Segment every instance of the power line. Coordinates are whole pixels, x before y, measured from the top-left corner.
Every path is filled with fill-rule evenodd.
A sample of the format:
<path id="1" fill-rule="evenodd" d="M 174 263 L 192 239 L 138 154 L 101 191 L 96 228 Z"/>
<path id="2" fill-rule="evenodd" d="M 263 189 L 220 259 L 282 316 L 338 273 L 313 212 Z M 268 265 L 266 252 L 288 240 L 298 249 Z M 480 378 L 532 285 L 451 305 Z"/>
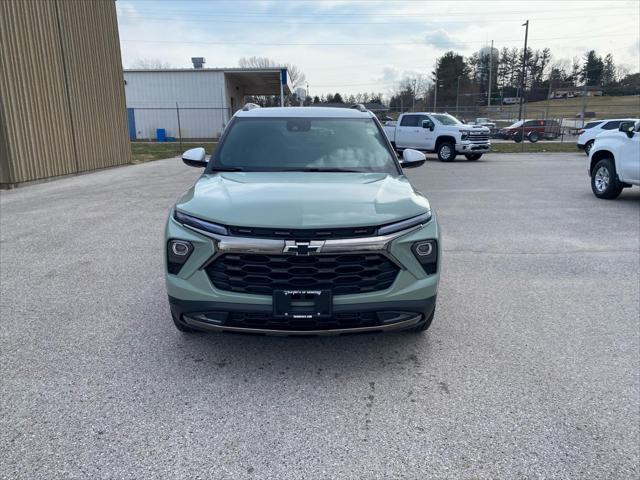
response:
<path id="1" fill-rule="evenodd" d="M 170 15 L 185 14 L 191 14 L 198 17 L 252 17 L 285 18 L 307 17 L 311 18 L 324 17 L 364 16 L 371 17 L 408 18 L 414 18 L 418 15 L 423 15 L 431 17 L 468 16 L 472 13 L 468 10 L 456 12 L 449 12 L 440 14 L 435 13 L 431 10 L 425 11 L 418 10 L 414 12 L 410 13 L 376 12 L 365 12 L 361 11 L 337 13 L 322 12 L 306 13 L 280 13 L 248 12 L 244 11 L 231 13 L 204 13 L 200 10 L 166 10 L 155 8 L 148 11 L 139 11 L 137 12 L 144 15 L 158 13 L 165 13 Z M 504 10 L 496 12 L 483 12 L 492 17 L 499 16 L 519 16 L 531 14 L 531 10 L 525 11 Z M 580 13 L 592 12 L 597 15 L 602 9 L 602 7 L 591 9 L 581 6 Z M 623 10 L 628 14 L 629 8 L 625 7 L 607 7 L 607 11 Z M 565 12 L 570 13 L 575 12 L 575 8 L 569 9 L 554 9 L 553 13 Z M 480 13 L 475 10 L 474 15 Z"/>
<path id="2" fill-rule="evenodd" d="M 137 39 L 121 39 L 122 42 L 137 43 L 168 44 L 216 45 L 233 46 L 237 45 L 250 46 L 388 46 L 419 45 L 430 46 L 429 42 L 420 41 L 406 42 L 360 42 L 356 43 L 336 42 L 255 42 L 233 41 L 219 42 L 199 41 L 159 40 Z M 532 41 L 547 42 L 550 40 L 563 40 L 583 38 L 591 38 L 628 37 L 628 34 L 617 34 L 597 35 L 592 34 L 583 36 L 551 37 L 532 39 Z M 452 41 L 452 49 L 457 45 L 464 45 L 485 44 L 487 41 L 464 42 Z M 508 40 L 503 39 L 495 41 L 502 43 L 516 42 L 519 39 L 514 39 Z"/>
<path id="3" fill-rule="evenodd" d="M 437 24 L 439 20 L 432 20 L 433 16 L 428 20 L 417 19 L 400 22 L 375 21 L 371 22 L 363 21 L 343 21 L 339 22 L 331 21 L 300 21 L 293 19 L 288 22 L 292 25 L 364 25 L 368 26 L 387 25 L 394 25 Z M 144 20 L 157 21 L 177 20 L 192 23 L 210 23 L 210 20 L 200 15 L 196 18 L 191 18 L 150 14 L 144 14 Z M 227 24 L 267 24 L 275 27 L 279 26 L 271 20 L 236 20 L 237 16 L 229 14 L 230 19 L 220 20 Z M 593 18 L 593 15 L 573 16 L 562 17 L 556 16 L 552 18 L 546 17 L 532 17 L 537 23 L 544 22 L 564 22 L 571 20 L 586 18 Z M 464 24 L 478 24 L 478 19 L 473 19 L 469 20 L 446 20 L 447 23 Z M 607 17 L 629 17 L 629 15 L 620 13 L 622 14 L 598 15 L 598 18 Z M 490 23 L 512 23 L 513 19 L 508 19 L 498 20 L 492 19 Z"/>

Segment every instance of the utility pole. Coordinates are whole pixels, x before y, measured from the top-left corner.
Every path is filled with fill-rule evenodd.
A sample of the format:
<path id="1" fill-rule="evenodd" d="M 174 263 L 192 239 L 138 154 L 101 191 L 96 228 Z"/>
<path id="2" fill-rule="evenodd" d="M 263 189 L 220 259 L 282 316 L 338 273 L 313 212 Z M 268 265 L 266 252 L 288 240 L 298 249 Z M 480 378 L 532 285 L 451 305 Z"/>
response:
<path id="1" fill-rule="evenodd" d="M 553 73 L 553 67 L 549 75 L 549 85 L 547 98 L 546 102 L 546 106 L 545 119 L 549 119 L 549 106 L 550 98 L 552 93 Z"/>
<path id="2" fill-rule="evenodd" d="M 492 86 L 493 54 L 493 41 L 492 39 L 491 46 L 490 54 L 489 71 L 489 80 L 488 93 L 487 106 L 491 106 L 491 96 Z"/>
<path id="3" fill-rule="evenodd" d="M 460 76 L 458 76 L 457 79 L 457 84 L 456 103 L 456 117 L 459 116 L 459 96 L 460 80 Z"/>
<path id="4" fill-rule="evenodd" d="M 413 98 L 412 107 L 412 111 L 415 111 L 416 90 L 416 87 L 417 79 L 414 79 L 413 82 Z"/>
<path id="5" fill-rule="evenodd" d="M 585 70 L 584 81 L 582 97 L 582 127 L 584 127 L 585 123 L 586 108 L 587 98 L 587 89 L 588 71 L 585 65 Z"/>
<path id="6" fill-rule="evenodd" d="M 526 26 L 525 33 L 524 46 L 522 68 L 522 73 L 520 93 L 519 109 L 518 120 L 522 120 L 522 114 L 524 94 L 525 90 L 526 78 L 526 69 L 527 47 L 529 20 L 528 19 L 522 26 Z"/>
<path id="7" fill-rule="evenodd" d="M 434 112 L 437 112 L 437 101 L 438 81 L 438 74 L 437 65 L 436 68 L 436 74 L 434 90 Z"/>

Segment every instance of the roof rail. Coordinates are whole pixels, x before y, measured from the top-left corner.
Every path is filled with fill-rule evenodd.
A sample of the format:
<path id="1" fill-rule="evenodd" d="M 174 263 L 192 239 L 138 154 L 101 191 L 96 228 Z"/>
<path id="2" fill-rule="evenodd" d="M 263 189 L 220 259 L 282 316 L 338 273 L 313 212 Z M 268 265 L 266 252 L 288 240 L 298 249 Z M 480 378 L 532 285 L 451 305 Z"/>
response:
<path id="1" fill-rule="evenodd" d="M 258 105 L 254 103 L 247 103 L 243 106 L 242 111 L 248 111 L 257 108 L 261 108 L 260 105 Z"/>
<path id="2" fill-rule="evenodd" d="M 366 107 L 362 104 L 355 104 L 350 107 L 352 109 L 356 109 L 361 112 L 367 112 L 367 111 Z"/>

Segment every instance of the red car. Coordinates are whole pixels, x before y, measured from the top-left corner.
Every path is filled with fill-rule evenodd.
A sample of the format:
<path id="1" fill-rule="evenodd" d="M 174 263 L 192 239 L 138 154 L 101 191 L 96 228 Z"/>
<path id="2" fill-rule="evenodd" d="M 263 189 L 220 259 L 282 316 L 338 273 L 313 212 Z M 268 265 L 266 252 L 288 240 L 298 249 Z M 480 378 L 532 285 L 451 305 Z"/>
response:
<path id="1" fill-rule="evenodd" d="M 541 139 L 557 139 L 560 135 L 560 124 L 555 120 L 526 120 L 516 122 L 508 127 L 501 129 L 498 133 L 498 138 L 511 139 L 518 143 L 522 141 L 523 137 L 534 143 Z"/>

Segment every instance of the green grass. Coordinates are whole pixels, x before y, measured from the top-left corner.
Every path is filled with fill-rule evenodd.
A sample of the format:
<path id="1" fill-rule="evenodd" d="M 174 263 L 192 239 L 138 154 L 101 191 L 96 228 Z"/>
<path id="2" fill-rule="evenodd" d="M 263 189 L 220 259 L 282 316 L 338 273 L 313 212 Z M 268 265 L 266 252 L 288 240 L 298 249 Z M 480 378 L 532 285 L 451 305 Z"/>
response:
<path id="1" fill-rule="evenodd" d="M 131 142 L 132 159 L 132 163 L 141 163 L 149 161 L 162 159 L 180 156 L 182 152 L 191 148 L 204 147 L 207 153 L 210 154 L 216 142 L 183 143 L 181 148 L 179 142 L 153 143 Z"/>
<path id="2" fill-rule="evenodd" d="M 576 153 L 581 151 L 577 149 L 575 141 L 562 143 L 558 142 L 550 143 L 531 143 L 527 141 L 523 143 L 502 143 L 498 144 L 494 143 L 491 146 L 491 153 L 519 153 L 523 152 L 528 153 L 545 152 L 558 153 L 565 152 Z"/>
<path id="3" fill-rule="evenodd" d="M 595 113 L 595 118 L 613 118 L 636 117 L 640 114 L 640 96 L 603 96 L 601 97 L 586 97 L 586 111 Z M 582 97 L 545 100 L 536 102 L 530 102 L 525 105 L 527 118 L 543 118 L 548 108 L 549 118 L 574 118 L 582 109 Z M 506 118 L 517 118 L 518 105 L 506 105 L 501 106 L 493 106 L 489 109 L 483 109 L 483 113 L 476 116 L 488 116 L 492 118 L 499 116 Z M 495 113 L 496 108 L 500 108 L 500 116 Z"/>

